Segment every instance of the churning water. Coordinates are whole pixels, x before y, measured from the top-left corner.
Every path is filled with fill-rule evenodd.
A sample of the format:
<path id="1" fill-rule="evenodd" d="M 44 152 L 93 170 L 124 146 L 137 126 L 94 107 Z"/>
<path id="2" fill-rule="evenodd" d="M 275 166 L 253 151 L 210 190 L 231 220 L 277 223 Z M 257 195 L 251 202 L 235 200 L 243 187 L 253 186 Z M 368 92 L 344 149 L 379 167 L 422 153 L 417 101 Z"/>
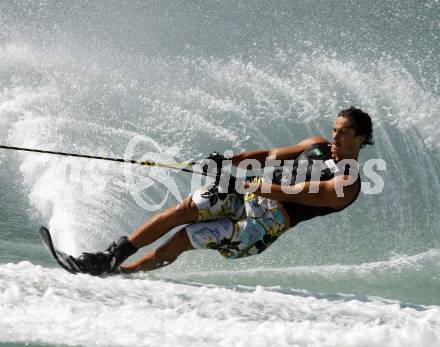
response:
<path id="1" fill-rule="evenodd" d="M 129 232 L 152 214 L 138 204 L 126 185 L 126 165 L 3 151 L 0 155 L 0 339 L 5 345 L 194 346 L 440 346 L 440 180 L 440 5 L 437 0 L 425 1 L 166 1 L 1 2 L 0 12 L 0 144 L 42 149 L 123 157 L 129 142 L 141 134 L 144 138 L 134 154 L 156 160 L 183 160 L 229 149 L 239 151 L 289 145 L 314 134 L 329 137 L 335 114 L 353 104 L 367 111 L 374 120 L 376 145 L 361 151 L 361 162 L 377 157 L 386 161 L 386 171 L 380 171 L 385 186 L 381 194 L 362 194 L 355 204 L 340 214 L 317 219 L 290 230 L 261 255 L 229 262 L 213 251 L 189 251 L 168 267 L 151 273 L 105 278 L 69 274 L 56 267 L 39 241 L 36 232 L 42 223 L 53 229 L 55 243 L 63 250 L 74 254 L 104 248 L 111 240 Z M 129 168 L 135 180 L 143 189 L 137 197 L 150 204 L 171 206 L 191 192 L 191 176 L 161 169 Z M 173 185 L 151 184 L 148 175 Z M 361 172 L 364 186 L 372 184 Z"/>

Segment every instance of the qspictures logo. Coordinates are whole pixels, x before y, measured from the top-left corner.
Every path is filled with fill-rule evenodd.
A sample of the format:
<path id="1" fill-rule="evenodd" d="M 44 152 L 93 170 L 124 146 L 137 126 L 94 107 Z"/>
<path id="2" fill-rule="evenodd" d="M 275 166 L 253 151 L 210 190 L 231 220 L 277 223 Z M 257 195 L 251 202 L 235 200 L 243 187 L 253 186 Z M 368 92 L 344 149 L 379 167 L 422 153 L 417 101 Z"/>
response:
<path id="1" fill-rule="evenodd" d="M 361 168 L 357 160 L 342 160 L 336 163 L 333 159 L 325 160 L 298 160 L 288 160 L 282 162 L 269 157 L 263 164 L 254 159 L 244 160 L 238 164 L 233 175 L 231 159 L 222 161 L 222 169 L 218 168 L 219 163 L 213 160 L 204 159 L 191 167 L 191 191 L 195 191 L 202 185 L 203 177 L 202 172 L 207 175 L 206 185 L 216 182 L 221 192 L 232 192 L 240 194 L 254 193 L 257 188 L 253 187 L 245 188 L 244 182 L 249 179 L 249 172 L 258 172 L 264 179 L 265 183 L 279 184 L 283 192 L 287 194 L 297 194 L 305 189 L 305 182 L 311 182 L 308 186 L 308 193 L 313 194 L 319 193 L 321 181 L 330 175 L 335 176 L 343 175 L 347 179 L 335 180 L 334 188 L 338 197 L 344 197 L 344 187 L 353 184 L 356 180 L 360 171 L 367 181 L 362 181 L 362 192 L 369 195 L 382 193 L 384 186 L 384 181 L 378 171 L 386 171 L 386 162 L 382 159 L 371 159 L 365 162 Z M 136 168 L 132 165 L 124 165 L 124 173 L 128 190 L 133 198 L 140 207 L 147 211 L 153 212 L 159 210 L 164 206 L 171 194 L 177 201 L 182 201 L 182 195 L 174 178 L 166 168 L 167 164 L 177 170 L 185 165 L 174 159 L 180 156 L 175 147 L 170 148 L 164 151 L 157 142 L 146 136 L 136 136 L 127 145 L 124 158 L 128 163 L 135 159 L 140 163 L 145 162 L 149 168 L 141 175 L 135 172 Z M 149 192 L 156 183 L 165 187 L 166 191 L 158 203 L 153 201 Z M 140 157 L 135 155 L 143 148 L 150 149 Z M 264 186 L 264 193 L 270 193 L 270 184 Z M 225 157 L 230 157 L 232 152 L 225 150 Z M 156 166 L 156 160 L 165 164 Z M 221 171 L 221 175 L 216 176 Z"/>
<path id="2" fill-rule="evenodd" d="M 176 182 L 167 169 L 155 166 L 156 160 L 167 162 L 171 166 L 175 165 L 177 168 L 177 163 L 174 158 L 176 147 L 169 148 L 168 151 L 163 151 L 157 142 L 147 136 L 139 135 L 130 140 L 126 148 L 124 155 L 124 159 L 128 162 L 135 160 L 140 163 L 145 162 L 148 169 L 143 171 L 148 174 L 140 175 L 136 173 L 137 167 L 134 165 L 124 165 L 124 174 L 128 190 L 135 201 L 144 210 L 152 212 L 160 210 L 164 206 L 168 199 L 170 194 L 178 201 L 182 201 L 182 196 Z M 150 196 L 147 191 L 156 184 L 160 184 L 166 188 L 166 192 L 161 201 L 157 203 L 150 199 L 146 198 Z M 151 149 L 140 157 L 135 157 L 141 147 Z"/>

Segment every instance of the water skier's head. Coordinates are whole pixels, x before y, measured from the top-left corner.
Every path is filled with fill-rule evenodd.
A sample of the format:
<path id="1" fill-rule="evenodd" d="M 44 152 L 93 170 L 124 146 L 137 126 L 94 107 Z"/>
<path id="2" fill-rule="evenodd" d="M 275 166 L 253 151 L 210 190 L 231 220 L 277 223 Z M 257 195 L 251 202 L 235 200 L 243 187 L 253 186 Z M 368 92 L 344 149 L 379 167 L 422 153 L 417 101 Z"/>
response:
<path id="1" fill-rule="evenodd" d="M 357 158 L 359 150 L 366 145 L 370 145 L 374 144 L 372 136 L 373 131 L 371 118 L 368 114 L 357 108 L 352 106 L 348 109 L 342 110 L 338 115 L 333 126 L 332 139 L 332 145 L 331 150 L 333 155 L 338 159 L 353 159 Z"/>

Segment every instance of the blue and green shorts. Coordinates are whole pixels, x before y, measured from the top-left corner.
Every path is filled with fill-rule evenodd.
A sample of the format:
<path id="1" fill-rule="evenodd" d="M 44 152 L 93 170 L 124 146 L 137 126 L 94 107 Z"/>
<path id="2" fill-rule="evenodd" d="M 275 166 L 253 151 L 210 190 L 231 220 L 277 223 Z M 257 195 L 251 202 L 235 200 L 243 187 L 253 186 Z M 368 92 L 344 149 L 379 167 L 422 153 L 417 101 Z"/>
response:
<path id="1" fill-rule="evenodd" d="M 243 195 L 235 193 L 223 193 L 220 187 L 214 186 L 203 187 L 191 194 L 192 201 L 197 205 L 199 216 L 198 221 L 185 227 L 192 246 L 197 249 L 215 249 L 224 257 L 232 259 L 245 257 L 261 253 L 283 233 L 288 229 L 288 221 L 280 207 L 277 201 L 262 197 L 249 193 Z"/>

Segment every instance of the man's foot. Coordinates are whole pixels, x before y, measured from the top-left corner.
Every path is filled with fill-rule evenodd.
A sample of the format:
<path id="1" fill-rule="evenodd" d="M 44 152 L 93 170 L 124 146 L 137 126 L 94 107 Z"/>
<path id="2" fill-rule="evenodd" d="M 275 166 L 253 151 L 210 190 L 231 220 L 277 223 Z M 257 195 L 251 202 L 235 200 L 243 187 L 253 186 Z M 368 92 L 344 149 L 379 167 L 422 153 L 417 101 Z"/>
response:
<path id="1" fill-rule="evenodd" d="M 102 274 L 119 273 L 119 266 L 130 256 L 136 253 L 137 249 L 128 239 L 128 238 L 124 236 L 119 239 L 117 243 L 112 242 L 104 252 L 90 253 L 84 253 L 78 258 L 74 258 L 73 260 L 78 266 L 82 273 L 86 273 L 97 276 Z"/>

